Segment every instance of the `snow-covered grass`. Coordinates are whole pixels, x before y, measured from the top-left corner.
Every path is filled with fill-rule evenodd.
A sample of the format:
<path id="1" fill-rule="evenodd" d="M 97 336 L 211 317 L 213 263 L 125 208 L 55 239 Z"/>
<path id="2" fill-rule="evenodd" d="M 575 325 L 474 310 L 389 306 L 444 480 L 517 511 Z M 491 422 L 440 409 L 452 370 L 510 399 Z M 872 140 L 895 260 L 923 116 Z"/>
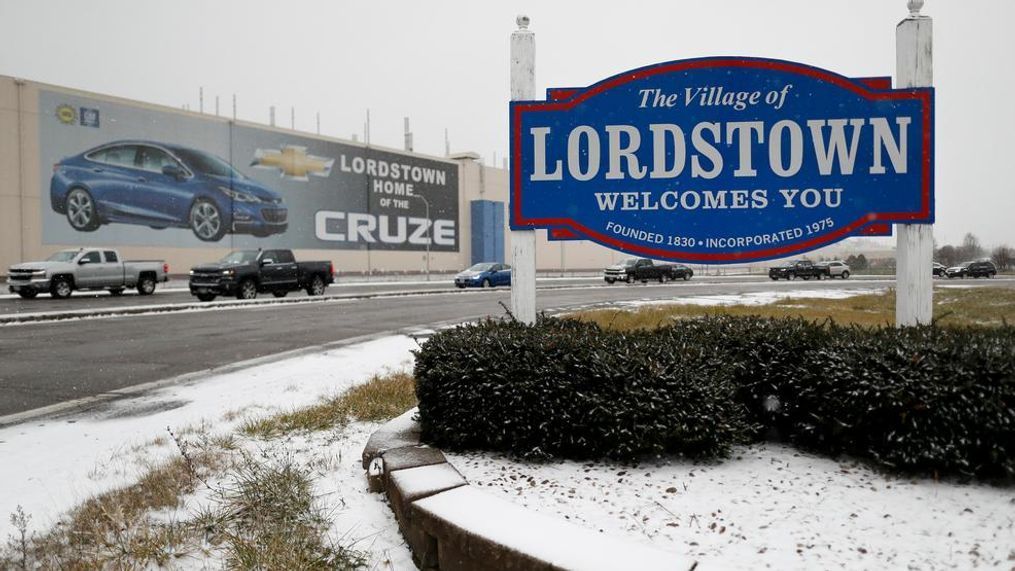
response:
<path id="1" fill-rule="evenodd" d="M 531 508 L 593 529 L 695 556 L 708 568 L 908 568 L 963 568 L 1011 565 L 1015 558 L 1015 494 L 1011 489 L 886 477 L 854 463 L 815 457 L 783 446 L 763 445 L 737 449 L 735 457 L 719 464 L 694 464 L 678 459 L 662 459 L 637 465 L 560 462 L 529 465 L 494 455 L 455 455 L 450 460 L 476 485 Z M 43 534 L 72 509 L 101 494 L 133 485 L 143 476 L 181 457 L 167 427 L 183 442 L 208 442 L 243 456 L 284 457 L 309 475 L 317 508 L 327 519 L 327 538 L 369 554 L 371 568 L 412 569 L 411 559 L 384 498 L 368 493 L 359 457 L 367 438 L 379 425 L 374 422 L 350 422 L 340 429 L 314 432 L 298 431 L 268 440 L 263 432 L 242 430 L 263 418 L 316 405 L 383 372 L 405 370 L 411 363 L 412 338 L 398 336 L 261 365 L 104 404 L 90 411 L 0 429 L 0 543 L 18 533 L 18 525 L 6 516 L 23 508 L 29 533 Z M 794 311 L 812 302 L 855 304 L 858 292 L 836 289 L 675 299 L 681 306 L 703 310 L 722 305 L 750 310 L 775 304 Z M 167 522 L 185 521 L 215 506 L 215 490 L 231 484 L 228 474 L 217 475 L 185 494 L 180 505 L 151 515 Z M 1002 316 L 1011 312 L 1011 295 L 955 288 L 937 301 L 960 307 L 991 300 L 991 311 Z M 211 551 L 177 561 L 178 567 L 197 568 L 218 565 L 221 555 Z M 634 305 L 623 312 L 655 309 Z"/>
<path id="2" fill-rule="evenodd" d="M 698 464 L 680 459 L 659 459 L 638 464 L 559 461 L 533 464 L 490 454 L 450 454 L 449 459 L 472 484 L 538 512 L 559 517 L 594 530 L 694 556 L 701 564 L 698 569 L 820 569 L 841 568 L 922 569 L 993 567 L 1009 568 L 1015 560 L 1015 491 L 1009 488 L 884 476 L 854 462 L 817 457 L 782 445 L 767 444 L 737 448 L 732 459 L 713 464 Z"/>
<path id="3" fill-rule="evenodd" d="M 780 300 L 805 298 L 838 300 L 866 294 L 883 294 L 884 289 L 867 289 L 830 288 L 826 289 L 751 292 L 738 294 L 689 296 L 676 299 L 662 300 L 640 300 L 616 302 L 614 305 L 625 308 L 636 308 L 671 305 L 718 306 L 727 306 L 731 305 L 752 306 L 767 305 Z"/>
<path id="4" fill-rule="evenodd" d="M 678 297 L 666 300 L 649 299 L 611 304 L 607 308 L 595 307 L 572 314 L 583 320 L 594 321 L 605 327 L 620 329 L 654 328 L 677 320 L 719 313 L 735 315 L 758 315 L 764 317 L 798 317 L 819 322 L 831 319 L 841 324 L 854 324 L 866 326 L 882 326 L 894 324 L 895 294 L 894 289 L 861 290 L 844 287 L 829 288 L 789 291 L 770 291 L 724 295 L 710 295 Z M 1000 287 L 959 288 L 939 286 L 934 297 L 934 318 L 939 325 L 1000 325 L 1005 322 L 1015 324 L 1015 289 Z"/>
<path id="5" fill-rule="evenodd" d="M 310 406 L 324 397 L 338 394 L 381 373 L 404 370 L 411 362 L 410 350 L 417 344 L 406 336 L 396 336 L 250 368 L 189 384 L 172 386 L 127 400 L 110 403 L 92 411 L 0 429 L 0 516 L 0 543 L 19 532 L 8 516 L 20 506 L 29 517 L 28 532 L 41 536 L 72 509 L 101 494 L 133 485 L 142 477 L 179 458 L 179 451 L 167 431 L 168 426 L 181 440 L 226 441 L 255 456 L 265 451 L 284 451 L 297 464 L 314 470 L 314 495 L 330 519 L 329 535 L 334 541 L 370 552 L 372 565 L 379 568 L 411 568 L 410 557 L 383 497 L 369 493 L 359 458 L 366 440 L 379 424 L 354 422 L 337 431 L 290 435 L 283 440 L 270 442 L 231 436 L 250 419 Z M 166 520 L 185 521 L 209 496 L 201 486 L 177 509 L 165 514 Z"/>

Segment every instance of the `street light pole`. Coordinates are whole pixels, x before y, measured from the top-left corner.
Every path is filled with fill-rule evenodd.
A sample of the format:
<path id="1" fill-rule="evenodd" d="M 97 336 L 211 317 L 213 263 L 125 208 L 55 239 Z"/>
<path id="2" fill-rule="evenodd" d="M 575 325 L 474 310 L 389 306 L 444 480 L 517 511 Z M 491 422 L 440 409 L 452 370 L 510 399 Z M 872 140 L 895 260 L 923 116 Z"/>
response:
<path id="1" fill-rule="evenodd" d="M 413 197 L 421 199 L 424 203 L 425 207 L 426 227 L 426 281 L 430 281 L 430 257 L 431 231 L 430 210 L 429 203 L 426 198 L 421 195 L 413 194 Z"/>

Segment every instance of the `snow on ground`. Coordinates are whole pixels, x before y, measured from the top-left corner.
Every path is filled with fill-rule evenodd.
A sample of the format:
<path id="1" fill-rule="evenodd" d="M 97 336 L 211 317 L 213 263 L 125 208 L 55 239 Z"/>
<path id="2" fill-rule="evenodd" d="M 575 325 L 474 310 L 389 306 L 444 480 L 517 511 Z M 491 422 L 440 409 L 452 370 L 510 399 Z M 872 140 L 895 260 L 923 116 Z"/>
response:
<path id="1" fill-rule="evenodd" d="M 835 568 L 932 569 L 1010 568 L 1015 560 L 1015 491 L 1011 489 L 882 476 L 861 465 L 807 454 L 782 445 L 765 444 L 738 448 L 731 459 L 715 464 L 700 464 L 681 459 L 663 459 L 636 464 L 561 461 L 529 464 L 493 454 L 449 454 L 449 459 L 472 484 L 543 514 L 558 516 L 591 529 L 692 556 L 700 562 L 698 569 L 824 569 Z"/>
<path id="2" fill-rule="evenodd" d="M 62 514 L 93 495 L 134 483 L 147 466 L 178 454 L 166 430 L 168 426 L 185 440 L 199 427 L 212 436 L 232 433 L 243 419 L 313 404 L 320 398 L 337 394 L 382 372 L 409 368 L 416 342 L 405 336 L 394 336 L 314 354 L 287 359 L 179 385 L 170 386 L 134 398 L 112 402 L 86 412 L 0 428 L 0 543 L 14 531 L 8 517 L 20 504 L 31 517 L 33 530 L 44 531 Z M 367 438 L 378 425 L 352 424 L 336 439 L 331 435 L 296 438 L 286 442 L 286 447 L 306 457 L 329 456 L 333 459 L 334 472 L 325 475 L 318 483 L 324 504 L 335 517 L 333 537 L 360 541 L 356 547 L 369 549 L 373 555 L 404 563 L 410 557 L 387 505 L 380 495 L 368 493 L 360 456 Z"/>
<path id="3" fill-rule="evenodd" d="M 694 305 L 705 306 L 746 305 L 750 306 L 765 305 L 783 299 L 819 298 L 828 299 L 843 299 L 860 295 L 883 293 L 884 289 L 858 289 L 830 288 L 826 289 L 779 291 L 768 291 L 721 295 L 708 295 L 684 297 L 665 300 L 641 300 L 617 302 L 613 304 L 624 308 L 633 309 L 656 305 Z"/>

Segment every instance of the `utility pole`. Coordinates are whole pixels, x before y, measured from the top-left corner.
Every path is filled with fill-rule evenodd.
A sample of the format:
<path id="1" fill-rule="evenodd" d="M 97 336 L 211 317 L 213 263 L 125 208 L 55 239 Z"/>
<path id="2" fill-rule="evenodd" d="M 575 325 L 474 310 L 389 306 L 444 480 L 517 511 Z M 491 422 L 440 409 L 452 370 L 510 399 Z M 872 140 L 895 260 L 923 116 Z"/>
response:
<path id="1" fill-rule="evenodd" d="M 203 90 L 203 86 L 199 88 L 199 112 L 203 114 L 204 112 L 203 101 L 204 103 Z"/>
<path id="2" fill-rule="evenodd" d="M 896 311 L 896 327 L 931 324 L 933 307 L 933 287 L 931 270 L 933 261 L 933 224 L 897 224 Z M 909 16 L 898 24 L 896 31 L 897 55 L 896 88 L 927 87 L 933 86 L 932 61 L 932 18 L 919 14 L 925 0 L 908 0 Z"/>
<path id="3" fill-rule="evenodd" d="M 270 106 L 270 126 L 274 127 L 275 125 L 275 106 Z"/>
<path id="4" fill-rule="evenodd" d="M 536 241 L 535 230 L 515 230 L 510 231 L 512 246 L 512 265 L 511 310 L 516 320 L 528 324 L 534 324 L 536 319 Z M 527 29 L 531 20 L 526 16 L 520 15 L 515 19 L 518 29 L 511 34 L 511 101 L 535 99 L 535 34 Z"/>
<path id="5" fill-rule="evenodd" d="M 408 152 L 413 152 L 413 135 L 410 129 L 410 124 L 409 117 L 404 117 L 404 150 Z"/>
<path id="6" fill-rule="evenodd" d="M 425 265 L 426 277 L 426 281 L 430 281 L 430 250 L 432 226 L 430 216 L 430 208 L 428 200 L 420 194 L 412 194 L 413 197 L 421 199 L 424 203 L 425 207 L 426 229 L 426 260 Z"/>

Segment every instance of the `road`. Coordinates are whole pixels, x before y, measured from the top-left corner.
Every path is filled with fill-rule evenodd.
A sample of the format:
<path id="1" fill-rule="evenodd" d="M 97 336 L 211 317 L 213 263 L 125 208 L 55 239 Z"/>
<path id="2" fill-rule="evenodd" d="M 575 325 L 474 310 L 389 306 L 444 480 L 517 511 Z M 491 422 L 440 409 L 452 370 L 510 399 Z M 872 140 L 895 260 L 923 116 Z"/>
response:
<path id="1" fill-rule="evenodd" d="M 0 326 L 0 417 L 168 378 L 305 347 L 432 324 L 462 321 L 505 314 L 501 304 L 509 305 L 509 289 L 454 291 L 440 294 L 350 299 L 332 298 L 311 303 L 247 306 L 232 308 L 120 316 Z M 875 289 L 893 286 L 894 280 L 806 281 L 701 281 L 696 279 L 689 282 L 604 286 L 600 284 L 539 290 L 538 308 L 547 310 L 618 301 L 645 299 L 671 299 L 685 296 L 741 293 L 774 290 L 834 288 Z M 963 285 L 1015 287 L 1015 280 L 966 280 Z"/>
<path id="2" fill-rule="evenodd" d="M 23 299 L 14 294 L 0 295 L 0 316 L 57 311 L 69 311 L 131 307 L 141 305 L 158 305 L 195 302 L 196 298 L 189 293 L 186 281 L 174 280 L 166 284 L 160 284 L 153 296 L 139 296 L 132 290 L 116 298 L 104 291 L 77 291 L 69 299 L 55 300 L 44 294 L 30 300 Z M 334 297 L 367 296 L 400 292 L 453 291 L 452 278 L 435 276 L 433 281 L 416 280 L 412 281 L 342 281 L 328 288 L 326 295 Z M 583 277 L 546 277 L 538 279 L 538 287 L 542 289 L 595 285 L 604 285 L 600 275 Z M 695 276 L 695 281 L 743 282 L 760 280 L 762 276 L 735 275 L 731 276 Z M 288 299 L 306 297 L 305 292 L 291 292 Z M 270 295 L 263 294 L 259 297 L 271 299 Z M 854 276 L 853 280 L 867 278 Z M 219 296 L 218 300 L 230 299 Z"/>

